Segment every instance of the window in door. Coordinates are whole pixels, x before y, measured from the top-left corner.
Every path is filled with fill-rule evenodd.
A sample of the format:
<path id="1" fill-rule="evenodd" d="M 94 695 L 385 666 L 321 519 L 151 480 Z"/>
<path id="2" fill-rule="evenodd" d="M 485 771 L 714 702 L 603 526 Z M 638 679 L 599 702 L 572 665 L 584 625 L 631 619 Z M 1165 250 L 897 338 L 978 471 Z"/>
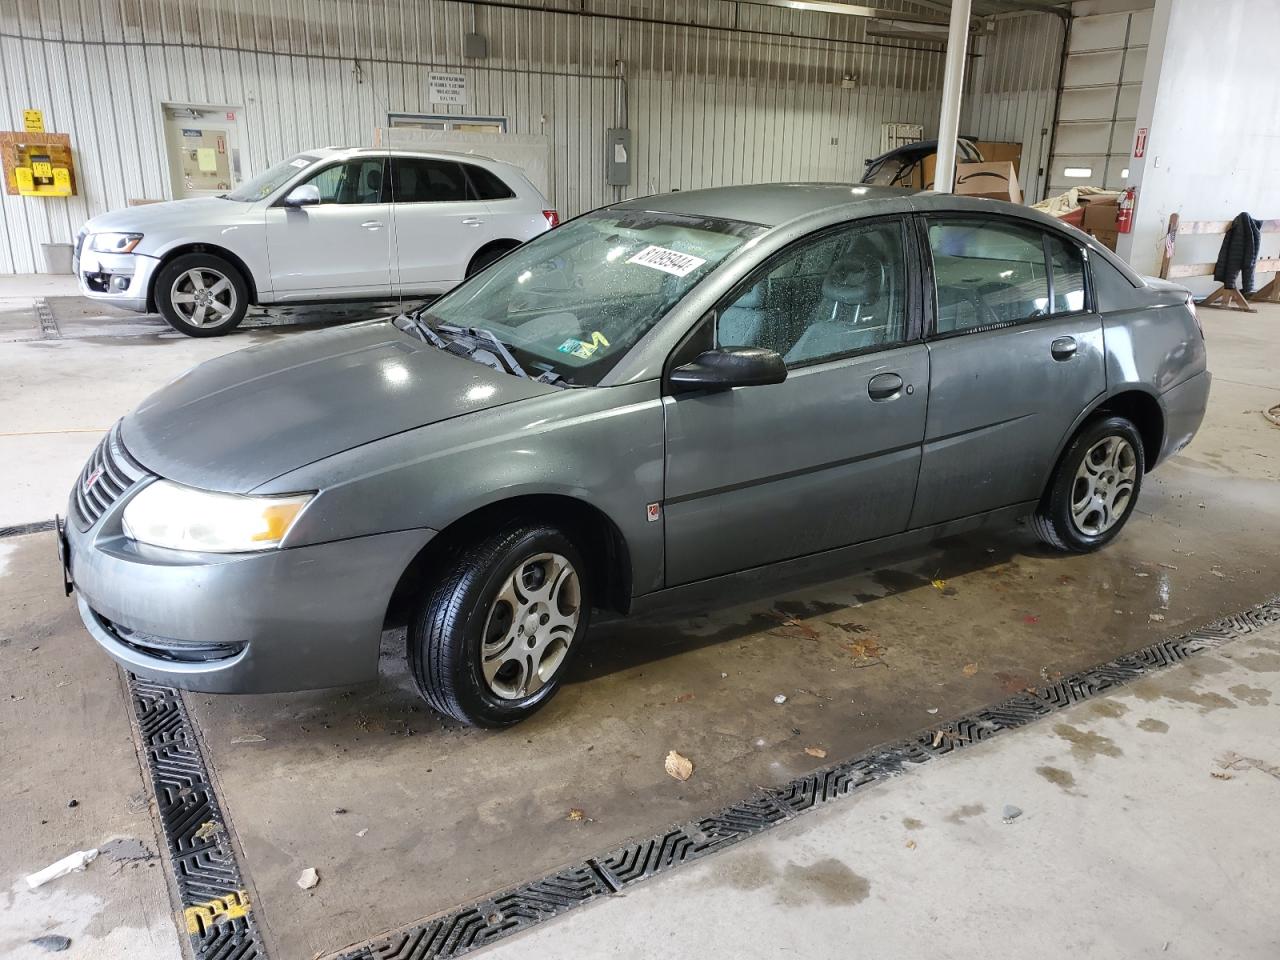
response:
<path id="1" fill-rule="evenodd" d="M 1045 241 L 1049 251 L 1052 274 L 1053 305 L 1052 312 L 1056 314 L 1078 312 L 1085 309 L 1085 281 L 1083 255 L 1079 246 L 1062 237 L 1047 234 Z"/>
<path id="2" fill-rule="evenodd" d="M 384 157 L 360 157 L 325 168 L 307 181 L 318 188 L 321 204 L 373 204 L 383 202 Z"/>
<path id="3" fill-rule="evenodd" d="M 468 184 L 461 164 L 453 161 L 424 158 L 392 157 L 391 162 L 391 176 L 394 200 L 398 203 L 456 202 L 470 199 Z"/>
<path id="4" fill-rule="evenodd" d="M 928 229 L 937 291 L 937 334 L 950 334 L 1015 323 L 1048 315 L 1050 306 L 1049 279 L 1041 231 L 1011 223 L 982 219 L 946 219 L 931 222 Z"/>
<path id="5" fill-rule="evenodd" d="M 843 226 L 785 251 L 719 314 L 717 321 L 717 345 L 765 347 L 781 354 L 790 368 L 900 343 L 905 339 L 907 312 L 903 232 L 900 220 Z"/>

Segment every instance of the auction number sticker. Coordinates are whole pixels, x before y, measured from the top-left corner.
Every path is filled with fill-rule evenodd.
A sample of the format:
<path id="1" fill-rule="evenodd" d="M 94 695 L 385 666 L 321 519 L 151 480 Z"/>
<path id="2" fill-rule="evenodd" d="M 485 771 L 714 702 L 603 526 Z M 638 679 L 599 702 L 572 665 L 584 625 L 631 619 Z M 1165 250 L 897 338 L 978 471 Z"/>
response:
<path id="1" fill-rule="evenodd" d="M 650 245 L 630 258 L 627 262 L 641 265 L 680 277 L 686 276 L 704 264 L 707 260 L 655 245 Z"/>

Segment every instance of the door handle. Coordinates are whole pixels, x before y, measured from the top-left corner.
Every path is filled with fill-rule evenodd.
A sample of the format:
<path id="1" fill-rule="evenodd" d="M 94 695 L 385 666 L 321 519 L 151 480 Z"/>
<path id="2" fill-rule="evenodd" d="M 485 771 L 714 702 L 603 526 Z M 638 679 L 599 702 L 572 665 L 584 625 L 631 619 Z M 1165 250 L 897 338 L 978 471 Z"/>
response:
<path id="1" fill-rule="evenodd" d="M 472 226 L 477 226 L 483 224 L 484 222 L 483 218 L 473 217 L 465 218 L 461 221 L 462 224 Z"/>
<path id="2" fill-rule="evenodd" d="M 1076 355 L 1078 347 L 1076 340 L 1073 337 L 1068 336 L 1058 338 L 1052 341 L 1051 348 L 1051 354 L 1054 359 L 1058 361 L 1065 361 L 1069 360 Z"/>
<path id="3" fill-rule="evenodd" d="M 881 373 L 872 377 L 868 383 L 868 393 L 872 401 L 881 402 L 898 398 L 903 388 L 903 379 L 895 373 Z"/>
<path id="4" fill-rule="evenodd" d="M 383 227 L 383 222 L 376 220 L 369 220 L 361 223 L 361 227 L 371 230 L 377 230 Z"/>

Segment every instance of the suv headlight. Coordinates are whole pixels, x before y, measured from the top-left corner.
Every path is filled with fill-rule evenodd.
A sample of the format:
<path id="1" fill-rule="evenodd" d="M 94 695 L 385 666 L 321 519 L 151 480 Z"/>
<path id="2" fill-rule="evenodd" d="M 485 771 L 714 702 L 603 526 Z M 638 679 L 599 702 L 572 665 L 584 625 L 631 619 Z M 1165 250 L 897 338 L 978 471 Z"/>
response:
<path id="1" fill-rule="evenodd" d="M 89 242 L 90 249 L 97 252 L 120 254 L 131 253 L 143 238 L 143 234 L 137 233 L 96 233 L 90 235 Z"/>
<path id="2" fill-rule="evenodd" d="M 258 497 L 209 492 L 159 479 L 146 487 L 127 504 L 122 517 L 124 532 L 131 539 L 156 546 L 185 551 L 227 553 L 269 550 L 278 546 L 314 494 L 308 493 L 283 496 Z"/>

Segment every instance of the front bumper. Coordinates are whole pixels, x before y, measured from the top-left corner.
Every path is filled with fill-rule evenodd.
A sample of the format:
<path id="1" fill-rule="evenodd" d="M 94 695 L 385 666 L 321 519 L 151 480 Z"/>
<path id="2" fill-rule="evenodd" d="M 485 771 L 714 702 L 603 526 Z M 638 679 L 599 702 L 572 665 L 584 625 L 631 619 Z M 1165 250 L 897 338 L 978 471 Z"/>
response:
<path id="1" fill-rule="evenodd" d="M 139 312 L 147 312 L 151 278 L 161 262 L 156 258 L 141 254 L 109 254 L 99 253 L 88 249 L 85 236 L 77 241 L 77 255 L 72 265 L 82 294 L 89 298 Z"/>
<path id="2" fill-rule="evenodd" d="M 409 530 L 296 548 L 235 555 L 194 554 L 149 547 L 122 536 L 118 517 L 131 494 L 124 495 L 90 530 L 82 531 L 74 520 L 65 526 L 70 571 L 85 627 L 104 650 L 126 669 L 148 679 L 191 690 L 236 693 L 274 692 L 337 686 L 370 680 L 377 677 L 380 637 L 389 599 L 401 573 L 434 534 L 431 530 Z"/>

